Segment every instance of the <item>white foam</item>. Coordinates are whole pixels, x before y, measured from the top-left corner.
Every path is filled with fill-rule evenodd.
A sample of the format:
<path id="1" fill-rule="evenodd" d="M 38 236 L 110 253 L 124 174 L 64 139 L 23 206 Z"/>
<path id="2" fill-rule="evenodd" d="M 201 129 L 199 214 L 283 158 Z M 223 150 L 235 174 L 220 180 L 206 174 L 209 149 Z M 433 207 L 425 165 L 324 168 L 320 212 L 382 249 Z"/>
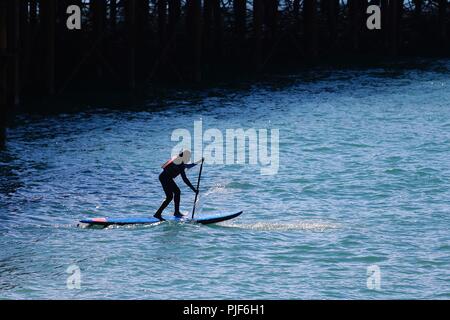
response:
<path id="1" fill-rule="evenodd" d="M 337 224 L 325 222 L 315 222 L 297 221 L 294 222 L 268 222 L 246 223 L 229 222 L 221 223 L 222 226 L 244 229 L 250 230 L 261 231 L 299 231 L 303 230 L 318 231 L 323 231 L 331 229 L 335 229 L 340 226 Z"/>

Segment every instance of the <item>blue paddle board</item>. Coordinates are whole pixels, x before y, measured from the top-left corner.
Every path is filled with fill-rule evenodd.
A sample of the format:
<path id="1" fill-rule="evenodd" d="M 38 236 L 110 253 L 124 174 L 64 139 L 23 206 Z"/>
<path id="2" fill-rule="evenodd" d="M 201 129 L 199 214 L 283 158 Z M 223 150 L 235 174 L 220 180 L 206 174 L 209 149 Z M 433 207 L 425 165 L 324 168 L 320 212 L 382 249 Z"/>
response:
<path id="1" fill-rule="evenodd" d="M 152 217 L 138 217 L 116 218 L 95 218 L 80 220 L 80 222 L 85 224 L 92 225 L 104 226 L 115 225 L 123 225 L 146 224 L 153 224 L 162 222 L 160 220 L 151 216 Z M 194 222 L 204 224 L 209 224 L 216 223 L 232 219 L 237 217 L 243 213 L 241 210 L 240 212 L 232 214 L 203 214 L 196 216 L 192 219 L 188 216 L 181 217 L 167 216 L 162 218 L 166 221 L 177 222 Z"/>

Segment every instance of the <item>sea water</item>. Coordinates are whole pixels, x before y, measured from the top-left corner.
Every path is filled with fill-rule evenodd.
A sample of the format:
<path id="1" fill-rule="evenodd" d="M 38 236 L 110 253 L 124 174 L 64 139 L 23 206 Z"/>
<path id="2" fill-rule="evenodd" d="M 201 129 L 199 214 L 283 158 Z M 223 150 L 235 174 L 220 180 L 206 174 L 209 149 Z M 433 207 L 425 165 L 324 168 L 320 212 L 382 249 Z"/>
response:
<path id="1" fill-rule="evenodd" d="M 0 153 L 0 298 L 13 299 L 313 299 L 450 299 L 450 63 L 446 61 L 428 62 L 405 68 L 384 66 L 370 69 L 335 70 L 319 69 L 292 75 L 273 76 L 268 80 L 190 90 L 171 90 L 161 100 L 150 97 L 112 108 L 107 102 L 79 106 L 84 112 L 60 112 L 51 115 L 21 114 L 8 131 L 7 149 Z M 279 167 L 276 174 L 262 176 L 259 165 L 239 164 L 204 164 L 198 214 L 210 212 L 231 213 L 243 210 L 244 214 L 237 219 L 213 226 L 166 223 L 151 226 L 106 228 L 102 230 L 76 227 L 79 219 L 90 217 L 148 216 L 153 214 L 165 196 L 157 178 L 175 143 L 171 139 L 172 132 L 180 127 L 191 131 L 195 122 L 201 120 L 205 129 L 214 128 L 222 132 L 234 128 L 279 129 Z M 189 214 L 195 194 L 178 179 L 182 193 L 181 211 Z M 188 176 L 195 184 L 198 172 L 197 168 L 188 171 Z M 164 214 L 174 211 L 171 204 Z"/>

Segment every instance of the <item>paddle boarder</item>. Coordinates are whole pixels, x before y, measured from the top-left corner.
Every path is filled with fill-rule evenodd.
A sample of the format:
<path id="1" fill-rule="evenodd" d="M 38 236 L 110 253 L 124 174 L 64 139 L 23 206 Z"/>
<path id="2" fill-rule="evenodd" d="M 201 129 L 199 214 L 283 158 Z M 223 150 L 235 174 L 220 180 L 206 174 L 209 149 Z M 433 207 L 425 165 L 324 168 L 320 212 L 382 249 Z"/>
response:
<path id="1" fill-rule="evenodd" d="M 160 207 L 154 215 L 154 217 L 164 221 L 161 215 L 163 211 L 173 199 L 175 208 L 174 215 L 176 217 L 183 217 L 179 210 L 181 192 L 174 180 L 180 174 L 184 182 L 189 187 L 197 194 L 199 192 L 190 182 L 186 175 L 185 170 L 193 167 L 199 163 L 189 163 L 191 156 L 191 152 L 188 150 L 184 150 L 177 156 L 172 158 L 162 165 L 163 170 L 159 176 L 160 181 L 166 196 L 166 197 Z"/>

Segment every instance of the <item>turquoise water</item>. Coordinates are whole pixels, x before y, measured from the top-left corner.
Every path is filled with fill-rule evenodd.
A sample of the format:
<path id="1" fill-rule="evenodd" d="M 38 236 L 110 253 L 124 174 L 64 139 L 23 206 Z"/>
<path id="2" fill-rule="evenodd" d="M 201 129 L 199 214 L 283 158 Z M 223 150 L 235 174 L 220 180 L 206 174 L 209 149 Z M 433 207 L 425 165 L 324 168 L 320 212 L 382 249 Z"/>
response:
<path id="1" fill-rule="evenodd" d="M 142 101 L 127 111 L 111 110 L 108 105 L 93 106 L 85 113 L 63 113 L 48 117 L 25 115 L 10 129 L 7 150 L 0 153 L 0 298 L 89 299 L 361 299 L 450 299 L 450 63 L 442 61 L 414 68 L 378 68 L 366 70 L 336 71 L 319 70 L 297 76 L 280 76 L 270 81 L 231 87 L 167 93 L 172 99 Z M 245 211 L 239 219 L 213 226 L 168 223 L 144 227 L 123 227 L 98 230 L 77 227 L 78 219 L 98 216 L 151 215 L 164 197 L 156 177 L 174 144 L 169 137 L 175 128 L 193 129 L 193 122 L 201 119 L 205 128 L 216 128 L 224 132 L 228 128 L 278 128 L 280 132 L 280 165 L 277 175 L 262 176 L 256 165 L 204 165 L 199 213 Z M 67 269 L 70 265 L 78 266 L 81 273 L 80 289 L 67 289 Z M 379 291 L 367 286 L 368 267 L 379 267 Z M 191 211 L 193 193 L 180 181 L 182 192 L 182 211 Z M 194 169 L 187 175 L 195 182 L 198 170 Z"/>

